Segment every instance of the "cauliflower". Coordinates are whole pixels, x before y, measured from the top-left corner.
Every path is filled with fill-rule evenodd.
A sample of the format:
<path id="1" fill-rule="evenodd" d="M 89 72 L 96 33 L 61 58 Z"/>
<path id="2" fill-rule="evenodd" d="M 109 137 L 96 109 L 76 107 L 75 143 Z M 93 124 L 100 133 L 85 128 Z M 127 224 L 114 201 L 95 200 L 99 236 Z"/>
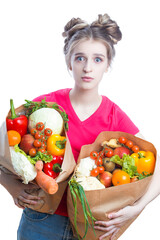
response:
<path id="1" fill-rule="evenodd" d="M 31 181 L 36 177 L 37 173 L 37 172 L 34 166 L 35 165 L 32 165 L 25 155 L 21 154 L 23 153 L 17 152 L 15 151 L 14 147 L 10 147 L 11 159 L 13 167 L 18 176 L 20 176 L 22 179 L 24 184 L 29 184 L 27 183 Z"/>
<path id="2" fill-rule="evenodd" d="M 77 171 L 76 176 L 77 174 L 79 175 L 86 176 L 90 176 L 90 172 L 93 168 L 97 168 L 96 167 L 95 161 L 90 158 L 91 157 L 87 157 L 82 159 L 81 159 L 80 163 L 77 167 Z"/>
<path id="3" fill-rule="evenodd" d="M 92 190 L 103 189 L 106 187 L 95 177 L 90 176 L 90 172 L 92 169 L 97 167 L 94 160 L 89 157 L 87 157 L 82 159 L 81 160 L 79 164 L 78 164 L 76 169 L 75 172 L 74 177 L 77 183 L 78 182 L 84 189 L 85 190 Z"/>

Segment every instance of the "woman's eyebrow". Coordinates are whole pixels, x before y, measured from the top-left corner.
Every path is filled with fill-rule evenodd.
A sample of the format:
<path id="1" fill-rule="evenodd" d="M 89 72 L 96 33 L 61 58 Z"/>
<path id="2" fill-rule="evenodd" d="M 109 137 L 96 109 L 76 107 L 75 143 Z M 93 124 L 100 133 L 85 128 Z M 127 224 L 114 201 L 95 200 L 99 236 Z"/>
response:
<path id="1" fill-rule="evenodd" d="M 96 56 L 100 56 L 104 57 L 106 56 L 100 53 L 96 53 L 92 55 Z M 77 53 L 75 53 L 75 56 L 82 55 L 87 55 L 85 53 L 81 52 Z"/>

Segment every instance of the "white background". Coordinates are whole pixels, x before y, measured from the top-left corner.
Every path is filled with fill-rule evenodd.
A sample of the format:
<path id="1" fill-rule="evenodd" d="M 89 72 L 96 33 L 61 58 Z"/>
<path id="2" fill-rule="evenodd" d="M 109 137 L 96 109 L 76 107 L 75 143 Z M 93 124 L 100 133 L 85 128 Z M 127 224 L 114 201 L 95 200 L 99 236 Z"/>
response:
<path id="1" fill-rule="evenodd" d="M 63 54 L 63 39 L 61 35 L 65 24 L 73 17 L 79 17 L 90 22 L 96 19 L 99 13 L 108 13 L 112 19 L 117 21 L 123 34 L 123 39 L 116 47 L 116 56 L 111 69 L 105 75 L 100 87 L 100 93 L 107 96 L 121 107 L 129 116 L 138 127 L 147 140 L 153 143 L 159 151 L 159 141 L 160 127 L 159 120 L 160 106 L 159 83 L 158 81 L 160 76 L 159 71 L 160 42 L 159 25 L 160 20 L 158 0 L 136 0 L 132 1 L 124 0 L 77 1 L 73 0 L 69 1 L 41 1 L 29 0 L 27 1 L 19 0 L 10 1 L 6 0 L 0 2 L 0 81 L 1 85 L 0 90 L 0 125 L 4 120 L 9 108 L 9 102 L 10 98 L 14 99 L 15 108 L 23 104 L 25 99 L 31 100 L 35 97 L 59 89 L 73 86 L 73 80 L 67 71 Z M 138 218 L 119 239 L 121 240 L 150 239 L 159 234 L 160 197 L 158 197 L 149 204 Z M 22 211 L 14 205 L 12 198 L 2 186 L 0 188 L 0 217 L 1 235 L 5 239 L 16 239 L 16 233 Z"/>

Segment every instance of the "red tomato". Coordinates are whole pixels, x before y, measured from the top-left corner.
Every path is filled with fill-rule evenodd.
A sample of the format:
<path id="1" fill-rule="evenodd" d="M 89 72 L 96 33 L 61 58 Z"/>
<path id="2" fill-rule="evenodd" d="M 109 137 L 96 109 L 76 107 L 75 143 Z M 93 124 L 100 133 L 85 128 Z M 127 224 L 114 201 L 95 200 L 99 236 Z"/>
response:
<path id="1" fill-rule="evenodd" d="M 37 152 L 35 148 L 31 148 L 29 151 L 29 155 L 32 157 L 34 157 L 35 156 Z"/>
<path id="2" fill-rule="evenodd" d="M 47 136 L 51 136 L 52 134 L 52 130 L 50 128 L 46 128 L 44 131 L 44 134 Z"/>
<path id="3" fill-rule="evenodd" d="M 103 173 L 105 170 L 106 169 L 102 166 L 98 166 L 99 172 L 99 173 Z"/>
<path id="4" fill-rule="evenodd" d="M 36 129 L 40 131 L 42 131 L 44 128 L 44 124 L 42 122 L 38 122 L 36 125 Z"/>
<path id="5" fill-rule="evenodd" d="M 133 142 L 130 140 L 128 140 L 125 144 L 127 147 L 132 148 L 133 146 Z"/>
<path id="6" fill-rule="evenodd" d="M 106 147 L 105 152 L 105 156 L 109 158 L 111 158 L 112 157 L 114 153 L 112 149 L 107 149 Z"/>
<path id="7" fill-rule="evenodd" d="M 42 144 L 40 140 L 36 139 L 35 141 L 34 139 L 33 145 L 38 148 L 41 147 L 41 143 Z"/>
<path id="8" fill-rule="evenodd" d="M 134 153 L 138 153 L 139 151 L 140 150 L 138 146 L 134 145 L 132 148 L 132 150 Z"/>
<path id="9" fill-rule="evenodd" d="M 93 150 L 90 154 L 90 158 L 94 160 L 96 160 L 98 156 L 98 152 L 94 151 Z"/>
<path id="10" fill-rule="evenodd" d="M 119 142 L 120 143 L 125 144 L 127 142 L 127 138 L 122 136 L 121 137 L 120 136 L 118 140 Z"/>
<path id="11" fill-rule="evenodd" d="M 99 175 L 99 171 L 98 167 L 93 169 L 92 169 L 90 173 L 91 176 L 97 177 Z"/>
<path id="12" fill-rule="evenodd" d="M 32 128 L 30 131 L 31 135 L 35 136 L 34 135 L 36 134 L 37 130 L 36 128 Z"/>
<path id="13" fill-rule="evenodd" d="M 38 131 L 37 131 L 34 136 L 36 140 L 37 139 L 42 139 L 42 134 Z"/>
<path id="14" fill-rule="evenodd" d="M 39 152 L 43 153 L 47 151 L 46 150 L 45 148 L 39 148 L 38 151 Z"/>
<path id="15" fill-rule="evenodd" d="M 101 157 L 97 156 L 99 157 L 95 160 L 96 165 L 98 166 L 103 164 L 103 162 L 102 157 Z"/>

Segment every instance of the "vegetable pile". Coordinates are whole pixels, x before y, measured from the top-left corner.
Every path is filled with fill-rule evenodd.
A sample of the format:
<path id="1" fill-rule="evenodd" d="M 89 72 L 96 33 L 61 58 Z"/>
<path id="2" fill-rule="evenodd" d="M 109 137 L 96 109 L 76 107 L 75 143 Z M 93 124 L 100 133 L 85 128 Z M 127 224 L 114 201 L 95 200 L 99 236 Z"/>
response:
<path id="1" fill-rule="evenodd" d="M 91 152 L 89 157 L 91 162 L 89 172 L 87 173 L 88 169 L 83 165 L 83 158 L 80 163 L 80 164 L 77 168 L 75 175 L 79 182 L 83 186 L 85 190 L 92 190 L 102 188 L 99 184 L 93 184 L 94 189 L 91 187 L 84 185 L 82 176 L 80 180 L 80 176 L 84 175 L 84 172 L 87 172 L 86 177 L 95 177 L 105 188 L 134 182 L 149 176 L 153 174 L 155 166 L 155 158 L 154 154 L 150 151 L 144 151 L 139 149 L 140 146 L 134 145 L 133 141 L 129 140 L 122 136 L 117 139 L 110 139 L 109 141 L 105 141 L 101 143 L 102 148 L 100 152 L 94 151 Z"/>
<path id="2" fill-rule="evenodd" d="M 15 171 L 22 179 L 25 184 L 35 179 L 39 186 L 45 191 L 50 194 L 56 193 L 58 189 L 58 184 L 56 183 L 56 179 L 62 170 L 61 166 L 62 166 L 65 150 L 66 138 L 63 130 L 68 130 L 68 116 L 56 103 L 51 106 L 43 99 L 39 102 L 34 102 L 27 100 L 23 107 L 25 110 L 25 115 L 20 115 L 16 114 L 13 103 L 12 98 L 10 101 L 10 108 L 11 106 L 10 115 L 6 119 L 6 125 L 7 129 L 8 141 L 10 148 L 11 158 L 13 166 Z"/>

